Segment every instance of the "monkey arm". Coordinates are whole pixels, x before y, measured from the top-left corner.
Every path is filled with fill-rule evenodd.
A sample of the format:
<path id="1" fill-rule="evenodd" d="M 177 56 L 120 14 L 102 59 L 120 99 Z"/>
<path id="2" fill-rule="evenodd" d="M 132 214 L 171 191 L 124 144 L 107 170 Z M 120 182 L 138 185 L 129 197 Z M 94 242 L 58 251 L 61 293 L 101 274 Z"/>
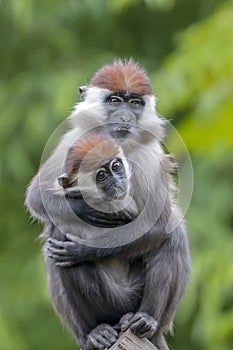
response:
<path id="1" fill-rule="evenodd" d="M 185 291 L 189 279 L 191 262 L 186 232 L 184 226 L 180 225 L 172 232 L 171 237 L 162 244 L 156 255 L 150 254 L 146 257 L 147 265 L 147 276 L 142 300 L 140 306 L 139 311 L 134 314 L 131 312 L 126 314 L 120 319 L 119 324 L 122 331 L 129 328 L 140 337 L 144 336 L 151 340 L 159 349 L 168 349 L 164 341 L 162 333 L 164 331 L 171 330 L 173 317 L 180 300 Z"/>
<path id="2" fill-rule="evenodd" d="M 40 183 L 39 172 L 31 182 L 27 192 L 25 203 L 33 217 L 34 217 L 44 223 L 50 222 L 59 217 L 59 221 L 63 216 L 65 221 L 67 217 L 67 211 L 73 211 L 82 220 L 87 223 L 97 227 L 114 227 L 124 225 L 131 221 L 131 217 L 122 211 L 117 213 L 106 213 L 95 209 L 89 206 L 81 195 L 70 198 L 68 197 L 57 195 L 41 187 Z M 43 192 L 43 197 L 42 199 L 41 189 Z M 44 203 L 46 204 L 46 209 L 44 204 Z"/>
<path id="3" fill-rule="evenodd" d="M 45 209 L 43 203 L 41 195 L 40 184 L 39 177 L 39 173 L 37 173 L 37 174 L 32 180 L 27 190 L 25 202 L 25 204 L 33 217 L 39 220 L 44 223 L 45 222 L 49 220 L 49 218 Z"/>
<path id="4" fill-rule="evenodd" d="M 163 213 L 161 216 L 151 229 L 140 237 L 132 242 L 122 245 L 116 238 L 117 231 L 106 233 L 106 242 L 103 243 L 105 247 L 104 248 L 91 245 L 84 245 L 77 241 L 77 236 L 68 233 L 65 240 L 60 240 L 59 237 L 53 237 L 47 241 L 47 247 L 48 255 L 55 260 L 57 265 L 63 267 L 70 266 L 84 262 L 91 261 L 97 261 L 104 258 L 120 256 L 124 258 L 129 259 L 139 256 L 144 256 L 151 252 L 155 254 L 165 240 L 169 238 L 170 234 L 165 234 L 164 222 L 165 222 Z M 130 226 L 126 225 L 119 229 L 122 234 L 129 238 L 134 236 L 136 230 L 138 229 L 137 224 L 132 223 Z"/>
<path id="5" fill-rule="evenodd" d="M 132 258 L 143 255 L 143 256 L 149 252 L 155 253 L 159 249 L 161 245 L 167 238 L 166 234 L 148 232 L 138 239 L 133 242 L 123 245 L 116 246 L 103 248 L 102 247 L 88 246 L 77 242 L 77 237 L 73 235 L 69 234 L 66 235 L 66 240 L 64 241 L 54 238 L 49 238 L 47 242 L 47 247 L 48 255 L 55 260 L 57 266 L 66 267 L 81 263 L 82 262 L 93 261 L 91 262 L 100 260 L 104 258 L 120 256 L 124 258 Z"/>
<path id="6" fill-rule="evenodd" d="M 94 226 L 104 228 L 111 228 L 124 225 L 128 223 L 133 219 L 130 215 L 123 211 L 106 213 L 102 211 L 99 211 L 88 205 L 88 204 L 81 195 L 74 197 L 66 197 L 71 208 L 77 216 L 85 222 Z"/>
<path id="7" fill-rule="evenodd" d="M 186 231 L 184 225 L 180 224 L 171 234 L 171 237 L 163 243 L 156 255 L 148 255 L 147 260 L 147 277 L 144 289 L 144 293 L 139 310 L 139 312 L 144 312 L 154 317 L 157 322 L 160 329 L 168 329 L 171 325 L 175 310 L 181 298 L 184 293 L 190 276 L 191 260 Z"/>
<path id="8" fill-rule="evenodd" d="M 57 240 L 59 239 L 49 238 L 46 244 L 46 248 L 49 257 L 55 260 L 57 266 L 66 267 L 72 266 L 84 262 L 91 261 L 95 261 L 111 256 L 111 257 L 118 256 L 122 251 L 122 247 L 105 248 L 101 248 L 83 245 L 75 241 L 70 241 L 69 239 L 65 241 Z M 69 238 L 69 234 L 65 236 Z"/>

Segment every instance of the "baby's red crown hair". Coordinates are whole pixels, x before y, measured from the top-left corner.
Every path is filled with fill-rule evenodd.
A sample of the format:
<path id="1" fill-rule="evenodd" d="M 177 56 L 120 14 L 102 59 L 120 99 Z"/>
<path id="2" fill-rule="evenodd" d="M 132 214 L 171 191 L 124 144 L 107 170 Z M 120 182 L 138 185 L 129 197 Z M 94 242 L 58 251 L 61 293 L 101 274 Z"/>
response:
<path id="1" fill-rule="evenodd" d="M 111 91 L 124 91 L 133 93 L 141 95 L 153 95 L 153 92 L 150 80 L 147 75 L 144 69 L 143 69 L 136 63 L 132 59 L 123 61 L 119 59 L 112 64 L 106 65 L 101 68 L 96 72 L 94 76 L 90 82 L 89 86 L 103 88 L 107 89 Z"/>
<path id="2" fill-rule="evenodd" d="M 101 163 L 106 160 L 113 159 L 119 154 L 119 146 L 112 140 L 103 136 L 93 135 L 77 140 L 69 150 L 65 162 L 65 172 L 71 176 L 80 171 L 89 173 L 88 172 L 98 168 Z"/>

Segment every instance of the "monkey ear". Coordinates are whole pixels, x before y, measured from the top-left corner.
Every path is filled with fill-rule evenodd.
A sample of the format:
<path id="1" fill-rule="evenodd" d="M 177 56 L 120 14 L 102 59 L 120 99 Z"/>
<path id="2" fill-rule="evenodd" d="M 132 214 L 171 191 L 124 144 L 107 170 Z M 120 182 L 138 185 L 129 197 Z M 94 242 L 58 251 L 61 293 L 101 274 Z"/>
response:
<path id="1" fill-rule="evenodd" d="M 62 175 L 57 178 L 59 185 L 63 187 L 64 188 L 69 187 L 71 183 L 72 183 L 71 178 L 68 173 L 63 173 Z"/>
<path id="2" fill-rule="evenodd" d="M 87 86 L 80 86 L 79 88 L 80 98 L 82 102 L 85 98 L 86 93 L 87 89 Z"/>

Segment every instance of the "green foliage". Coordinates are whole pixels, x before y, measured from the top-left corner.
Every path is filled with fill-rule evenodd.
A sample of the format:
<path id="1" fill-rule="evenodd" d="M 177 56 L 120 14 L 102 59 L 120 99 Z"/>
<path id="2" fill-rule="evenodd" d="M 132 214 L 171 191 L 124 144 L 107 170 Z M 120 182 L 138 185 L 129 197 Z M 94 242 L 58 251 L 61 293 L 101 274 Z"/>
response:
<path id="1" fill-rule="evenodd" d="M 0 348 L 6 350 L 37 350 L 58 348 L 77 349 L 74 341 L 63 331 L 50 306 L 39 242 L 37 238 L 41 228 L 38 224 L 30 222 L 23 205 L 26 186 L 38 168 L 44 147 L 51 133 L 63 121 L 78 98 L 78 86 L 86 83 L 97 68 L 115 57 L 133 57 L 147 68 L 159 101 L 158 110 L 172 121 L 186 142 L 192 158 L 195 180 L 193 197 L 187 218 L 193 261 L 193 272 L 189 289 L 176 317 L 175 330 L 176 336 L 170 340 L 173 349 L 230 350 L 233 346 L 233 303 L 232 290 L 233 282 L 232 205 L 233 191 L 232 187 L 233 169 L 232 145 L 233 85 L 233 48 L 232 44 L 233 24 L 233 3 L 214 0 L 163 0 L 97 0 L 58 0 L 54 1 L 2 0 L 0 4 L 1 57 L 0 102 L 1 109 L 0 148 L 1 152 L 0 175 L 1 242 L 0 251 L 0 272 L 1 276 L 0 299 Z M 182 158 L 183 154 L 176 141 L 171 137 L 168 145 Z M 215 8 L 217 2 L 222 5 Z"/>
<path id="2" fill-rule="evenodd" d="M 178 49 L 166 59 L 160 72 L 154 75 L 155 86 L 157 86 L 159 101 L 159 109 L 167 116 L 172 116 L 174 112 L 180 114 L 180 122 L 179 129 L 189 150 L 201 151 L 201 152 L 210 150 L 216 154 L 228 148 L 233 146 L 232 130 L 233 124 L 232 116 L 233 110 L 233 47 L 232 43 L 233 25 L 232 17 L 233 15 L 233 5 L 230 3 L 220 7 L 216 13 L 207 20 L 202 23 L 191 26 L 188 30 L 178 36 Z"/>

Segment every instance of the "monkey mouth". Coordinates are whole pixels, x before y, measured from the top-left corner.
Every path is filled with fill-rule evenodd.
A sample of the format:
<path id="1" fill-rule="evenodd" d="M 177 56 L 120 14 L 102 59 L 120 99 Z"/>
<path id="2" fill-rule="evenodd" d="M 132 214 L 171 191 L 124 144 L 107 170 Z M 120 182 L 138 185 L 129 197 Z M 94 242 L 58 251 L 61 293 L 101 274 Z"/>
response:
<path id="1" fill-rule="evenodd" d="M 103 199 L 107 202 L 112 202 L 117 200 L 121 200 L 124 199 L 127 193 L 127 190 L 122 191 L 124 190 L 122 188 L 118 189 L 120 188 L 116 189 L 115 189 L 111 191 L 108 191 L 108 194 L 105 194 L 103 197 Z"/>
<path id="2" fill-rule="evenodd" d="M 130 133 L 131 126 L 127 124 L 116 124 L 118 125 L 114 125 L 111 129 L 111 131 L 110 133 L 113 138 L 127 138 L 127 137 Z"/>

